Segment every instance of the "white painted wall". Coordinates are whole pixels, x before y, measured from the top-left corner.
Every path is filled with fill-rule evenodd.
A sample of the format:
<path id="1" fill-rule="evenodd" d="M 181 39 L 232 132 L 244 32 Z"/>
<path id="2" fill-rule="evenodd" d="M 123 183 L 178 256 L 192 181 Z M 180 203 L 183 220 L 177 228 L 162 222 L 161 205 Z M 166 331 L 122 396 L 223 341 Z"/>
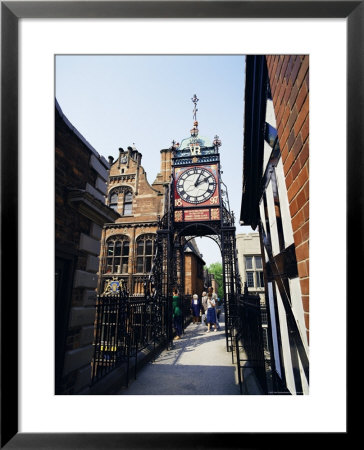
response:
<path id="1" fill-rule="evenodd" d="M 274 303 L 273 288 L 273 283 L 269 281 L 267 290 L 268 292 L 268 299 L 269 307 L 271 322 L 271 329 L 273 344 L 274 354 L 274 358 L 276 370 L 279 376 L 282 377 L 282 371 L 279 353 L 278 339 L 277 332 L 277 319 L 275 313 Z"/>
<path id="2" fill-rule="evenodd" d="M 305 376 L 301 362 L 299 360 L 299 367 L 301 376 L 302 386 L 302 390 L 305 396 L 309 394 L 309 386 L 307 382 L 307 380 Z"/>
<path id="3" fill-rule="evenodd" d="M 262 199 L 259 205 L 259 208 L 260 216 L 263 227 L 265 233 L 267 233 L 265 219 L 264 203 Z"/>
<path id="4" fill-rule="evenodd" d="M 264 173 L 266 168 L 270 157 L 272 152 L 272 148 L 265 140 L 264 143 L 263 160 L 263 175 Z"/>
<path id="5" fill-rule="evenodd" d="M 274 310 L 271 297 L 269 307 L 272 319 L 273 346 L 277 347 L 275 327 L 275 320 L 279 320 L 283 353 L 283 358 L 287 387 L 295 395 L 295 387 L 287 325 L 287 320 L 285 310 L 278 289 L 276 289 L 277 295 L 278 318 L 273 318 Z M 280 203 L 285 248 L 294 243 L 291 219 L 288 200 L 282 161 L 280 160 L 276 169 L 277 184 Z M 297 322 L 306 351 L 308 354 L 308 345 L 304 319 L 304 315 L 299 278 L 289 280 L 291 294 L 292 310 Z M 280 253 L 277 225 L 274 203 L 272 183 L 270 181 L 266 190 L 267 206 L 269 218 L 269 226 L 271 238 L 273 255 L 275 256 Z M 265 233 L 267 233 L 265 219 L 264 204 L 262 200 L 259 207 L 261 219 Z M 300 369 L 303 381 L 303 387 L 304 393 L 308 393 L 308 385 L 301 364 Z M 279 356 L 275 353 L 276 365 L 279 363 Z M 267 262 L 269 256 L 264 248 L 264 254 Z M 268 296 L 272 297 L 272 292 L 268 291 Z"/>
<path id="6" fill-rule="evenodd" d="M 266 105 L 266 122 L 267 122 L 273 127 L 276 129 L 277 128 L 276 123 L 275 113 L 274 110 L 273 101 L 269 99 L 268 98 Z"/>
<path id="7" fill-rule="evenodd" d="M 289 281 L 291 296 L 292 310 L 299 328 L 300 334 L 305 347 L 307 354 L 309 349 L 307 340 L 307 336 L 304 318 L 304 312 L 302 302 L 302 297 L 300 283 L 298 276 L 297 278 L 291 279 Z"/>
<path id="8" fill-rule="evenodd" d="M 285 247 L 287 247 L 294 242 L 292 226 L 291 218 L 288 199 L 287 192 L 283 167 L 282 159 L 280 159 L 276 168 L 276 176 L 277 180 L 278 192 L 280 203 L 282 222 L 284 237 Z"/>
<path id="9" fill-rule="evenodd" d="M 277 301 L 279 321 L 280 327 L 282 347 L 283 349 L 283 357 L 287 387 L 292 394 L 296 393 L 294 380 L 293 373 L 293 369 L 291 360 L 291 356 L 288 332 L 287 322 L 285 309 L 278 289 L 276 289 L 277 297 Z"/>
<path id="10" fill-rule="evenodd" d="M 261 201 L 259 207 L 260 215 L 264 232 L 267 236 L 267 231 L 266 227 L 265 218 L 264 205 L 263 201 Z M 264 246 L 264 256 L 266 263 L 268 260 L 268 255 L 266 250 Z"/>
<path id="11" fill-rule="evenodd" d="M 280 252 L 277 227 L 275 210 L 274 203 L 272 184 L 273 183 L 269 182 L 266 191 L 267 204 L 269 220 L 270 231 L 271 235 L 272 247 L 272 251 L 274 256 L 280 253 Z"/>
<path id="12" fill-rule="evenodd" d="M 272 100 L 267 100 L 266 107 L 266 116 L 265 121 L 270 124 L 270 125 L 276 129 L 276 121 L 273 104 Z M 263 172 L 264 172 L 270 157 L 272 151 L 272 147 L 265 141 L 264 140 L 264 144 L 263 165 Z"/>

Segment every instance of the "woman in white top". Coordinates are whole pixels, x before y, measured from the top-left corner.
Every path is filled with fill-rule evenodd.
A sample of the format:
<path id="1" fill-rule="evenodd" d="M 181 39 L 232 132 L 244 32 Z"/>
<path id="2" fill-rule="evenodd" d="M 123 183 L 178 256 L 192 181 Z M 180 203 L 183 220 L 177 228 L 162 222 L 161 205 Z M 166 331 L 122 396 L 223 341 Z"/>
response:
<path id="1" fill-rule="evenodd" d="M 217 327 L 216 322 L 217 322 L 216 315 L 216 306 L 215 299 L 212 298 L 212 294 L 209 292 L 207 300 L 207 320 L 208 328 L 207 332 L 210 332 L 210 328 L 212 323 L 215 327 L 215 332 L 217 331 Z"/>
<path id="2" fill-rule="evenodd" d="M 201 308 L 201 302 L 199 298 L 198 300 L 198 295 L 194 293 L 191 305 L 191 309 L 193 317 L 193 323 L 198 324 Z"/>
<path id="3" fill-rule="evenodd" d="M 207 307 L 207 294 L 205 291 L 202 293 L 201 304 L 201 309 L 202 313 L 201 322 L 202 323 L 206 325 L 207 325 L 206 321 Z"/>

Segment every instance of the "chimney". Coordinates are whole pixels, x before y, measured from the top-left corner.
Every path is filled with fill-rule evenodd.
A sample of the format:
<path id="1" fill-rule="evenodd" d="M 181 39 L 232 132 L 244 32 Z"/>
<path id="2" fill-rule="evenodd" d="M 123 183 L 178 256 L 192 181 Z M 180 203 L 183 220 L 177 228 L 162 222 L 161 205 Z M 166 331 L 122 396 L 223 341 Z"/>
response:
<path id="1" fill-rule="evenodd" d="M 161 155 L 161 168 L 160 172 L 162 177 L 163 182 L 169 182 L 171 174 L 172 168 L 172 156 L 173 150 L 174 149 L 171 148 L 167 149 L 163 149 L 160 151 Z"/>

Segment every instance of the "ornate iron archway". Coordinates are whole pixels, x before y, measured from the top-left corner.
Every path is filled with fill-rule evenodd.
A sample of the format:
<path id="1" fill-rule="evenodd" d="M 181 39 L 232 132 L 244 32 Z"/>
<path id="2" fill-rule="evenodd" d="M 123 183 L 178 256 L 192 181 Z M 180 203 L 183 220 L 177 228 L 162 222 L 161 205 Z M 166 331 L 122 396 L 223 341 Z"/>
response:
<path id="1" fill-rule="evenodd" d="M 138 356 L 142 350 L 152 347 L 154 355 L 160 346 L 170 348 L 173 339 L 172 316 L 172 289 L 177 288 L 182 298 L 182 311 L 183 326 L 188 324 L 190 317 L 190 302 L 185 293 L 185 250 L 189 240 L 196 237 L 209 237 L 217 243 L 221 252 L 224 299 L 226 349 L 232 352 L 232 363 L 235 355 L 239 373 L 239 384 L 241 385 L 241 367 L 240 362 L 244 360 L 239 355 L 239 347 L 243 347 L 248 355 L 264 363 L 261 346 L 255 351 L 259 329 L 259 307 L 247 302 L 249 296 L 241 296 L 241 287 L 238 269 L 235 232 L 234 215 L 230 210 L 227 189 L 221 178 L 221 172 L 219 148 L 221 143 L 217 135 L 211 143 L 207 139 L 199 136 L 197 126 L 199 122 L 195 120 L 190 137 L 177 144 L 173 143 L 172 149 L 171 179 L 165 190 L 164 215 L 159 221 L 155 246 L 156 252 L 150 273 L 141 279 L 141 285 L 144 285 L 144 296 L 134 298 L 129 295 L 125 281 L 120 277 L 110 280 L 103 293 L 97 296 L 97 309 L 95 321 L 94 356 L 92 363 L 92 384 L 96 383 L 102 378 L 116 368 L 126 365 L 126 386 L 128 385 L 130 368 L 133 361 L 135 378 L 138 367 Z M 198 99 L 194 95 L 194 120 L 196 117 L 196 103 Z M 252 333 L 252 315 L 254 319 L 256 335 Z"/>
<path id="2" fill-rule="evenodd" d="M 228 351 L 233 346 L 233 332 L 235 320 L 237 316 L 237 306 L 238 298 L 241 292 L 241 286 L 237 260 L 234 218 L 226 208 L 223 220 L 212 225 L 209 221 L 185 225 L 176 223 L 173 219 L 174 210 L 172 206 L 170 211 L 166 213 L 160 222 L 160 226 L 157 232 L 157 251 L 150 280 L 151 286 L 147 290 L 154 290 L 156 297 L 170 304 L 174 286 L 183 296 L 184 290 L 184 250 L 187 240 L 196 237 L 209 237 L 217 243 L 221 251 L 223 274 L 223 279 L 226 343 Z M 169 194 L 174 195 L 171 187 L 173 183 L 172 179 L 169 190 Z M 170 327 L 169 338 L 172 339 L 172 331 Z"/>
<path id="3" fill-rule="evenodd" d="M 172 144 L 173 151 L 171 180 L 166 192 L 165 203 L 165 213 L 160 221 L 157 233 L 157 251 L 150 280 L 152 287 L 148 287 L 147 291 L 154 290 L 156 298 L 165 301 L 169 306 L 170 329 L 167 334 L 170 340 L 172 339 L 172 321 L 171 305 L 173 288 L 177 288 L 183 297 L 184 289 L 184 248 L 189 238 L 209 236 L 219 245 L 222 259 L 226 341 L 227 350 L 232 349 L 233 344 L 234 324 L 237 314 L 238 297 L 241 292 L 240 278 L 238 270 L 236 246 L 234 216 L 230 209 L 227 189 L 221 178 L 219 146 L 221 142 L 217 135 L 211 143 L 205 138 L 199 136 L 198 123 L 196 119 L 196 105 L 198 100 L 196 94 L 192 99 L 194 106 L 194 124 L 189 138 L 183 140 L 181 144 Z"/>

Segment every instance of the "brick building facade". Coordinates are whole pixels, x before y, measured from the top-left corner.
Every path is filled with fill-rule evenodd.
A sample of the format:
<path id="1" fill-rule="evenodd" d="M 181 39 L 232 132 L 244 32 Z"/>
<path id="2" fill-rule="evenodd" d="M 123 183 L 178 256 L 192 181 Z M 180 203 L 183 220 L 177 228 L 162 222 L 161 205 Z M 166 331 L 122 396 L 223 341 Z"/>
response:
<path id="1" fill-rule="evenodd" d="M 144 281 L 151 271 L 156 248 L 156 234 L 160 219 L 165 213 L 168 207 L 165 202 L 167 188 L 171 178 L 172 148 L 160 150 L 161 162 L 160 171 L 152 185 L 148 182 L 145 171 L 141 164 L 142 154 L 134 147 L 128 147 L 126 151 L 120 147 L 118 157 L 115 161 L 110 157 L 110 171 L 107 192 L 107 204 L 118 213 L 119 217 L 112 223 L 105 224 L 102 235 L 102 240 L 100 256 L 100 274 L 98 290 L 101 294 L 107 287 L 109 282 L 114 279 L 122 280 L 126 283 L 129 293 L 133 296 L 142 296 L 144 292 Z M 185 294 L 190 294 L 202 290 L 203 281 L 202 268 L 204 263 L 193 238 L 185 247 Z"/>
<path id="2" fill-rule="evenodd" d="M 108 161 L 95 150 L 69 121 L 56 101 L 55 122 L 55 268 L 56 275 L 55 338 L 55 390 L 56 394 L 90 394 L 91 370 L 97 292 L 102 293 L 108 282 L 115 278 L 125 280 L 131 296 L 144 296 L 143 284 L 146 276 L 150 273 L 156 248 L 156 233 L 160 219 L 166 211 L 165 198 L 166 189 L 170 181 L 172 149 L 161 149 L 161 169 L 152 185 L 148 183 L 145 170 L 141 165 L 142 154 L 134 147 L 128 147 L 126 151 L 119 149 L 119 157 L 114 161 L 111 156 Z M 202 292 L 204 264 L 194 239 L 190 239 L 185 246 L 185 293 Z"/>
<path id="3" fill-rule="evenodd" d="M 164 206 L 165 190 L 169 181 L 165 161 L 165 156 L 170 150 L 161 150 L 162 162 L 161 171 L 154 183 L 150 185 L 147 179 L 145 171 L 141 164 L 142 154 L 132 147 L 128 147 L 126 151 L 119 149 L 119 156 L 115 161 L 110 157 L 110 170 L 107 191 L 107 204 L 118 213 L 118 217 L 114 222 L 106 224 L 103 230 L 100 257 L 100 269 L 99 292 L 102 293 L 110 280 L 114 278 L 125 281 L 129 291 L 133 295 L 143 295 L 144 276 L 150 272 L 156 247 L 155 242 L 159 218 L 164 214 Z"/>
<path id="4" fill-rule="evenodd" d="M 276 119 L 276 126 L 281 149 L 281 154 L 292 224 L 292 228 L 301 290 L 307 337 L 309 340 L 309 138 L 309 56 L 272 55 L 267 57 L 267 63 L 273 103 Z"/>
<path id="5" fill-rule="evenodd" d="M 244 124 L 243 187 L 240 223 L 259 230 L 266 291 L 266 298 L 270 335 L 270 349 L 275 377 L 275 389 L 277 393 L 307 394 L 309 382 L 309 266 L 309 140 L 309 57 L 298 55 L 272 55 L 268 56 L 247 56 L 246 62 L 245 113 Z"/>
<path id="6" fill-rule="evenodd" d="M 186 248 L 184 253 L 185 257 L 185 294 L 190 295 L 197 294 L 200 298 L 204 288 L 204 267 L 205 263 L 201 256 L 201 255 L 194 239 L 192 239 L 187 243 Z"/>
<path id="7" fill-rule="evenodd" d="M 69 394 L 86 393 L 91 379 L 90 365 L 93 354 L 93 344 L 94 326 L 98 264 L 98 256 L 100 249 L 100 241 L 103 224 L 115 220 L 118 214 L 105 205 L 106 182 L 108 175 L 108 164 L 70 123 L 56 101 L 55 120 L 55 270 L 56 275 L 55 290 L 55 394 Z"/>

